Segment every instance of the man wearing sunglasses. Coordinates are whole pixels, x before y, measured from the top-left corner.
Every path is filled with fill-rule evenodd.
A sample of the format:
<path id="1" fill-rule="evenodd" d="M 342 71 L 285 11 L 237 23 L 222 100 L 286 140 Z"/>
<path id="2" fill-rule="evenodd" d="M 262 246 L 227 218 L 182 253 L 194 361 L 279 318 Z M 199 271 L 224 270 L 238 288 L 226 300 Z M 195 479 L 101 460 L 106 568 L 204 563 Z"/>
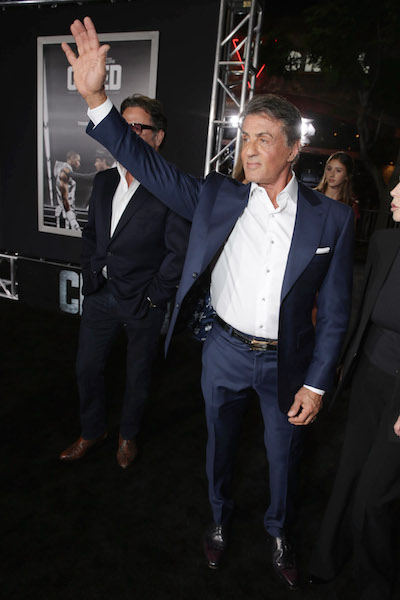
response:
<path id="1" fill-rule="evenodd" d="M 72 445 L 61 453 L 60 458 L 63 462 L 80 460 L 92 447 L 107 439 L 105 403 L 104 368 L 113 339 L 120 329 L 124 329 L 127 336 L 126 386 L 122 409 L 117 459 L 121 468 L 125 469 L 131 465 L 137 454 L 136 436 L 138 432 L 150 381 L 152 363 L 165 314 L 167 303 L 175 294 L 180 278 L 186 251 L 189 228 L 188 222 L 171 211 L 154 196 L 130 173 L 118 163 L 116 168 L 104 170 L 96 175 L 90 200 L 88 223 L 82 234 L 82 262 L 84 302 L 76 367 L 80 402 L 81 435 Z M 158 100 L 136 94 L 125 99 L 120 107 L 122 116 L 136 134 L 157 152 L 161 147 L 167 128 L 167 119 Z"/>

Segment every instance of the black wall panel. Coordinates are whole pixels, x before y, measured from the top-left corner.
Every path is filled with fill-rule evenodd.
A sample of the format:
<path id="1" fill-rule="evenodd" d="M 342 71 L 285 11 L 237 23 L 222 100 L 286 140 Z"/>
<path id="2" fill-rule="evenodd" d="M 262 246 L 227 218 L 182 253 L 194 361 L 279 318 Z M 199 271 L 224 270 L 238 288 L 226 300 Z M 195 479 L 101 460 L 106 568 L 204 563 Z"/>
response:
<path id="1" fill-rule="evenodd" d="M 164 156 L 185 170 L 201 176 L 203 172 L 207 129 L 218 21 L 219 0 L 136 0 L 132 2 L 75 4 L 50 7 L 27 6 L 8 8 L 0 13 L 1 78 L 3 83 L 1 91 L 2 105 L 0 224 L 0 251 L 17 252 L 23 255 L 63 261 L 79 262 L 80 239 L 38 232 L 37 227 L 37 110 L 36 37 L 50 35 L 69 35 L 69 25 L 76 18 L 82 19 L 87 13 L 91 16 L 99 32 L 113 32 L 151 30 L 160 30 L 157 96 L 163 103 L 169 119 L 168 139 L 163 150 Z"/>

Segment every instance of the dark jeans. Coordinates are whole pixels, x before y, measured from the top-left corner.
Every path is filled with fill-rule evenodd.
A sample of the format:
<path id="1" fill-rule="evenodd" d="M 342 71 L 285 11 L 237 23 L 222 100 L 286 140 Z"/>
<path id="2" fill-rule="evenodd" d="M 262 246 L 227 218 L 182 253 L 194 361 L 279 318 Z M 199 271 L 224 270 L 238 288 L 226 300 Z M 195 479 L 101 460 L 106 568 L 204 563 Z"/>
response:
<path id="1" fill-rule="evenodd" d="M 86 439 L 93 439 L 103 434 L 106 430 L 104 368 L 115 336 L 123 327 L 127 336 L 126 386 L 120 423 L 120 433 L 124 439 L 133 439 L 138 432 L 151 377 L 151 367 L 157 346 L 160 331 L 164 318 L 164 311 L 157 308 L 150 308 L 144 318 L 138 319 L 122 315 L 117 302 L 105 285 L 97 292 L 85 297 L 80 332 L 76 369 L 80 401 L 81 434 Z"/>

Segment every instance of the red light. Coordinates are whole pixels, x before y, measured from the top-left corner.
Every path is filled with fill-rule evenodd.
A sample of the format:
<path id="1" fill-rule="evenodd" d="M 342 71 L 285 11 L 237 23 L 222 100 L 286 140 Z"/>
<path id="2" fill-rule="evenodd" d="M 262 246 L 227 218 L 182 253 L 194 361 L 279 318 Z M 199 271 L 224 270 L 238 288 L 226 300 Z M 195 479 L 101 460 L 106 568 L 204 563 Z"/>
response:
<path id="1" fill-rule="evenodd" d="M 258 78 L 260 74 L 261 74 L 264 69 L 266 65 L 264 64 L 263 64 L 256 76 L 256 78 Z"/>
<path id="2" fill-rule="evenodd" d="M 235 49 L 237 48 L 237 44 L 239 41 L 239 39 L 237 38 L 231 39 Z M 243 61 L 242 60 L 239 50 L 236 50 L 236 54 L 238 58 L 239 61 Z M 241 66 L 242 70 L 244 70 L 244 66 L 242 64 Z"/>
<path id="3" fill-rule="evenodd" d="M 237 55 L 239 61 L 242 62 L 242 58 L 240 54 L 239 50 L 236 50 L 239 40 L 238 38 L 234 38 L 233 37 L 232 42 L 236 51 L 236 55 Z M 263 64 L 256 76 L 257 79 L 261 73 L 264 69 L 265 68 L 265 64 Z M 245 65 L 241 64 L 241 67 L 244 72 L 244 66 Z M 250 88 L 250 82 L 247 83 L 248 87 Z"/>

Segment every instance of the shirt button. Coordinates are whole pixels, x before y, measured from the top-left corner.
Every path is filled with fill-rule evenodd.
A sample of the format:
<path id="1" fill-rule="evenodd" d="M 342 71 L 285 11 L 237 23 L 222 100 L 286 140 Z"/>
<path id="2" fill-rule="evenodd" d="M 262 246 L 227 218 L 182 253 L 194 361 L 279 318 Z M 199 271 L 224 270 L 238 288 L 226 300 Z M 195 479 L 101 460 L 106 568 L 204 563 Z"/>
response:
<path id="1" fill-rule="evenodd" d="M 176 308 L 179 308 L 180 306 L 180 304 L 178 303 L 176 303 Z"/>
<path id="2" fill-rule="evenodd" d="M 274 244 L 274 240 L 271 240 L 271 244 Z"/>
<path id="3" fill-rule="evenodd" d="M 263 325 L 260 325 L 260 329 L 263 329 Z"/>
<path id="4" fill-rule="evenodd" d="M 196 273 L 195 271 L 192 275 L 193 278 L 196 278 L 198 275 L 197 271 Z"/>
<path id="5" fill-rule="evenodd" d="M 266 269 L 266 272 L 267 274 L 270 273 L 270 269 Z"/>
<path id="6" fill-rule="evenodd" d="M 265 302 L 265 298 L 260 299 L 264 302 Z"/>

